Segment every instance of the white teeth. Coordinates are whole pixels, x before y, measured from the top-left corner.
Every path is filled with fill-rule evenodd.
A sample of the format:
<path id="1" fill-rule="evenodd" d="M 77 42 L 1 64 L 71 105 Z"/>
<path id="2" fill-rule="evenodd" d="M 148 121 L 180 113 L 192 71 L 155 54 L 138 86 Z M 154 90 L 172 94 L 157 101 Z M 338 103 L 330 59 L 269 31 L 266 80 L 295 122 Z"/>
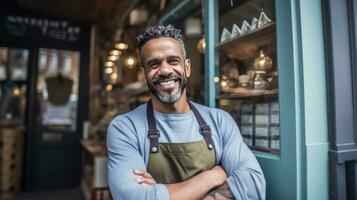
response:
<path id="1" fill-rule="evenodd" d="M 164 81 L 160 82 L 160 85 L 167 86 L 175 84 L 174 83 L 174 81 L 172 80 L 168 81 Z"/>

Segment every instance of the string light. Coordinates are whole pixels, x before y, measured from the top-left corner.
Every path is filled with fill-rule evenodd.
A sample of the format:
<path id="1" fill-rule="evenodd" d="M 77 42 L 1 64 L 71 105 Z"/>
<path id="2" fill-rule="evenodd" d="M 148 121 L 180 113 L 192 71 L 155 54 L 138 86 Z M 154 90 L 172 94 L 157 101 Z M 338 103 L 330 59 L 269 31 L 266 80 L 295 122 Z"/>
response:
<path id="1" fill-rule="evenodd" d="M 134 57 L 130 56 L 126 58 L 128 59 L 125 60 L 125 62 L 128 67 L 129 68 L 133 68 L 134 67 L 136 63 L 136 59 Z"/>
<path id="2" fill-rule="evenodd" d="M 113 72 L 113 68 L 106 68 L 105 71 L 105 73 L 110 74 Z"/>
<path id="3" fill-rule="evenodd" d="M 119 56 L 113 55 L 111 56 L 110 57 L 109 55 L 108 60 L 113 61 L 113 62 L 118 60 Z"/>
<path id="4" fill-rule="evenodd" d="M 128 44 L 124 43 L 117 43 L 115 46 L 116 49 L 123 50 L 127 50 L 128 48 Z"/>
<path id="5" fill-rule="evenodd" d="M 123 53 L 121 51 L 114 49 L 116 50 L 111 50 L 110 53 L 110 55 L 117 56 L 121 55 Z"/>
<path id="6" fill-rule="evenodd" d="M 105 64 L 106 67 L 113 67 L 114 65 L 115 64 L 111 61 L 107 61 Z"/>

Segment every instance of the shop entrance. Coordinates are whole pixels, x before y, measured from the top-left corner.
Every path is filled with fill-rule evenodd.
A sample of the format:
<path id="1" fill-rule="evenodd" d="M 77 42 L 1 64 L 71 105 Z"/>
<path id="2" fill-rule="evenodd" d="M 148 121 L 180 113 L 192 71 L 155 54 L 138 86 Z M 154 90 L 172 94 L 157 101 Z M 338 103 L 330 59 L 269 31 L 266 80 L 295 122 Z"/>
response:
<path id="1" fill-rule="evenodd" d="M 30 166 L 28 184 L 29 188 L 37 189 L 52 188 L 60 188 L 78 185 L 80 164 L 80 150 L 79 141 L 80 137 L 78 129 L 78 110 L 80 53 L 79 51 L 71 50 L 65 50 L 50 48 L 38 48 L 36 53 L 37 57 L 37 62 L 34 90 L 34 100 L 31 105 L 29 116 L 32 125 L 29 132 L 33 139 L 31 144 L 33 150 L 30 156 Z"/>

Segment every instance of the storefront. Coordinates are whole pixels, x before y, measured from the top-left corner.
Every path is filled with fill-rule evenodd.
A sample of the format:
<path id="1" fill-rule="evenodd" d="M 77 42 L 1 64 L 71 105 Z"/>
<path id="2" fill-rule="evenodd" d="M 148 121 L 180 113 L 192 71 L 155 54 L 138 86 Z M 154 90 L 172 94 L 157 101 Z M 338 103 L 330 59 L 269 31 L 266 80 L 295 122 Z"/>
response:
<path id="1" fill-rule="evenodd" d="M 4 161 L 1 174 L 5 173 L 12 174 L 8 181 L 2 182 L 2 192 L 12 192 L 21 188 L 22 183 L 27 190 L 73 187 L 79 185 L 81 170 L 81 148 L 79 142 L 81 138 L 83 120 L 87 118 L 88 97 L 90 27 L 64 20 L 38 15 L 24 11 L 14 11 L 6 10 L 0 14 L 0 65 L 1 75 L 0 80 L 1 92 L 0 96 L 1 102 L 1 131 L 16 129 L 22 129 L 21 138 L 15 144 L 22 149 L 8 155 L 13 155 L 10 160 Z M 3 143 L 9 143 L 5 139 Z M 6 171 L 8 165 L 10 171 Z"/>
<path id="2" fill-rule="evenodd" d="M 173 24 L 183 29 L 184 33 L 190 32 L 191 27 L 187 25 L 195 19 L 200 19 L 204 30 L 205 44 L 204 64 L 205 103 L 212 107 L 219 107 L 230 113 L 240 127 L 244 141 L 254 152 L 264 172 L 267 183 L 267 199 L 328 199 L 328 143 L 324 41 L 321 1 L 279 1 L 269 0 L 259 1 L 255 0 L 237 1 L 210 1 L 180 1 L 161 17 L 161 24 Z M 197 67 L 194 61 L 193 68 Z"/>

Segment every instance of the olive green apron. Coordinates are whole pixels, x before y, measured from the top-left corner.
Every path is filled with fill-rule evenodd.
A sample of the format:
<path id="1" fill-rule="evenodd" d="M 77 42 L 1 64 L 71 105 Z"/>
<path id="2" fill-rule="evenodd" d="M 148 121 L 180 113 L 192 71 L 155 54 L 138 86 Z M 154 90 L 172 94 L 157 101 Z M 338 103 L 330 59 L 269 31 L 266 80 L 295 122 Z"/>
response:
<path id="1" fill-rule="evenodd" d="M 159 143 L 158 140 L 160 136 L 158 129 L 157 130 L 151 101 L 149 101 L 147 105 L 148 132 L 148 136 L 150 140 L 150 154 L 147 168 L 147 172 L 151 174 L 155 180 L 159 183 L 165 184 L 181 182 L 190 178 L 198 174 L 203 171 L 208 170 L 214 167 L 216 163 L 214 145 L 211 135 L 210 127 L 206 124 L 202 117 L 192 103 L 188 102 L 200 126 L 200 130 L 204 140 L 194 142 L 180 143 Z"/>

